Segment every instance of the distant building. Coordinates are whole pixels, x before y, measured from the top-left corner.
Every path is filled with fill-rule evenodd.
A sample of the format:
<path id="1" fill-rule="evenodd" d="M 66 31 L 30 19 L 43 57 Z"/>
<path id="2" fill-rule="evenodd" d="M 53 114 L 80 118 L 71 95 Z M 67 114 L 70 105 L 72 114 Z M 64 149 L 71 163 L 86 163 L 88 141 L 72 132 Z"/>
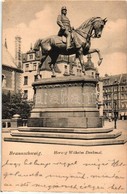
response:
<path id="1" fill-rule="evenodd" d="M 5 41 L 5 45 L 2 45 L 2 92 L 5 93 L 9 93 L 7 92 L 13 93 L 17 93 L 20 89 L 21 91 L 21 83 L 22 75 L 23 71 L 18 67 L 17 66 L 15 62 L 15 60 L 11 55 L 8 50 L 7 45 L 6 39 Z"/>
<path id="2" fill-rule="evenodd" d="M 60 77 L 63 76 L 69 76 L 70 74 L 75 75 L 77 75 L 77 66 L 74 59 L 75 59 L 75 56 L 60 55 L 59 54 L 58 60 L 57 58 L 56 64 L 59 68 L 61 72 L 58 76 Z"/>
<path id="3" fill-rule="evenodd" d="M 118 75 L 114 75 L 110 76 L 106 75 L 107 76 L 103 77 L 103 89 L 104 107 L 104 113 L 105 117 L 109 117 L 110 116 L 114 117 L 114 113 L 115 107 L 118 114 L 118 118 L 123 119 L 123 118 L 127 118 L 127 74 L 120 74 Z"/>
<path id="4" fill-rule="evenodd" d="M 23 94 L 24 92 L 23 98 L 30 101 L 33 101 L 34 89 L 33 91 L 32 84 L 35 80 L 36 82 L 37 76 L 37 70 L 38 66 L 40 63 L 41 53 L 39 52 L 35 52 L 31 47 L 29 51 L 26 53 L 22 54 L 22 65 L 24 73 L 23 72 L 22 87 Z M 42 78 L 50 78 L 52 74 L 51 69 L 50 69 L 48 61 L 51 59 L 47 58 L 43 64 L 42 69 L 41 68 L 40 74 Z M 56 66 L 55 70 L 57 75 L 61 73 L 60 69 Z"/>
<path id="5" fill-rule="evenodd" d="M 61 72 L 62 73 L 58 76 L 63 76 L 64 74 L 64 76 L 72 74 L 73 75 L 77 76 L 81 76 L 82 74 L 81 65 L 79 59 L 77 59 L 76 60 L 75 55 L 69 56 L 60 55 L 58 58 L 57 62 L 56 63 L 58 66 Z M 85 65 L 86 75 L 92 77 L 96 78 L 96 76 L 99 76 L 97 68 L 94 67 L 94 64 L 91 59 L 91 55 L 88 55 L 87 58 L 87 62 L 85 62 Z"/>
<path id="6" fill-rule="evenodd" d="M 96 91 L 97 105 L 99 110 L 100 116 L 103 116 L 103 82 L 101 78 L 100 77 L 96 87 Z"/>
<path id="7" fill-rule="evenodd" d="M 103 82 L 101 78 L 99 76 L 98 70 L 94 65 L 94 64 L 91 59 L 91 55 L 89 55 L 91 54 L 87 55 L 87 62 L 85 62 L 85 65 L 86 75 L 90 77 L 95 78 L 99 81 L 98 82 L 96 86 L 96 95 L 95 93 L 96 99 L 96 104 L 99 110 L 100 116 L 103 116 Z"/>
<path id="8" fill-rule="evenodd" d="M 87 62 L 85 64 L 86 75 L 88 75 L 92 77 L 96 78 L 97 75 L 99 75 L 98 72 L 97 68 L 95 68 L 94 64 L 91 59 L 91 55 L 89 55 L 91 54 L 87 55 Z"/>

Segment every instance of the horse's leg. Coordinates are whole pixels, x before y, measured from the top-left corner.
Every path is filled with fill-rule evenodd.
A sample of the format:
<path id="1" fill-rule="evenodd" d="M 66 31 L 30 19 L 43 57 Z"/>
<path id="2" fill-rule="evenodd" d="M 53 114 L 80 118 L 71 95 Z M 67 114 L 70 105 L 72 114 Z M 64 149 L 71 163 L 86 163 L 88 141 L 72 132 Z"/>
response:
<path id="1" fill-rule="evenodd" d="M 76 57 L 78 57 L 81 65 L 82 71 L 84 74 L 85 76 L 85 66 L 83 56 L 83 49 L 81 47 L 76 54 Z"/>
<path id="2" fill-rule="evenodd" d="M 50 66 L 52 73 L 52 77 L 56 77 L 55 72 L 55 64 L 57 59 L 59 55 L 59 53 L 53 52 L 49 54 L 49 55 L 51 59 Z"/>
<path id="3" fill-rule="evenodd" d="M 43 55 L 41 59 L 40 64 L 38 65 L 37 74 L 39 80 L 41 78 L 40 73 L 40 71 L 44 61 L 45 61 L 48 55 Z"/>
<path id="4" fill-rule="evenodd" d="M 88 54 L 95 53 L 96 52 L 97 53 L 99 58 L 98 65 L 100 65 L 101 64 L 103 59 L 100 53 L 100 50 L 98 49 L 90 49 L 88 52 Z"/>

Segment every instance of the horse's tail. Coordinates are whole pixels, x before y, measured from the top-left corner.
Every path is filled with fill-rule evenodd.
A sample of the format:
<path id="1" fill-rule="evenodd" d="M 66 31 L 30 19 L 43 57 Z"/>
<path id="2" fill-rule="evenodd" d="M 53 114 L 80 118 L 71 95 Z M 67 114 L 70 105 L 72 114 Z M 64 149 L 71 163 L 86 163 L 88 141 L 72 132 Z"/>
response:
<path id="1" fill-rule="evenodd" d="M 41 40 L 42 42 L 42 39 L 38 39 L 35 43 L 33 49 L 33 50 L 38 51 L 39 51 Z"/>

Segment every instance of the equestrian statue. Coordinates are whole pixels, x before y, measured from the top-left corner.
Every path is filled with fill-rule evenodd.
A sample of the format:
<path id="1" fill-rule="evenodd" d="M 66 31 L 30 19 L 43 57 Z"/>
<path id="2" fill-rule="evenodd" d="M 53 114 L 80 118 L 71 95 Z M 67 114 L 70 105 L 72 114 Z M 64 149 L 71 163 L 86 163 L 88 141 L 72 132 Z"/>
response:
<path id="1" fill-rule="evenodd" d="M 106 24 L 107 20 L 107 18 L 103 19 L 100 17 L 93 17 L 84 22 L 76 29 L 75 30 L 72 26 L 71 28 L 70 22 L 66 15 L 67 11 L 66 7 L 62 7 L 61 12 L 61 16 L 60 14 L 57 18 L 57 23 L 60 27 L 60 29 L 58 33 L 58 35 L 54 35 L 47 38 L 37 40 L 35 43 L 34 48 L 35 51 L 39 51 L 41 48 L 42 56 L 42 57 L 39 65 L 37 71 L 37 75 L 39 79 L 40 77 L 40 71 L 42 67 L 44 62 L 48 56 L 51 58 L 51 62 L 49 62 L 50 67 L 52 72 L 52 75 L 55 76 L 55 66 L 57 59 L 60 54 L 63 55 L 70 55 L 74 54 L 77 56 L 75 57 L 79 59 L 81 65 L 82 71 L 85 75 L 85 68 L 83 56 L 93 53 L 97 53 L 99 58 L 98 65 L 100 65 L 103 59 L 100 53 L 99 49 L 90 49 L 91 45 L 91 38 L 100 38 L 105 24 Z M 63 36 L 66 37 L 66 42 L 63 38 Z"/>

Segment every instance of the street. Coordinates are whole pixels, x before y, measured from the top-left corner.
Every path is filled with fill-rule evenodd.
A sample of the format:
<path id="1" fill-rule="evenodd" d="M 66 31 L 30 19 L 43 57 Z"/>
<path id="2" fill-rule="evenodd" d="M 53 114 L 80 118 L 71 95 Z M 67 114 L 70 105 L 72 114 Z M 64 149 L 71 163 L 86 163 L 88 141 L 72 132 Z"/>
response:
<path id="1" fill-rule="evenodd" d="M 116 123 L 117 129 L 123 129 L 127 131 L 127 120 L 117 120 L 117 125 Z M 107 119 L 105 122 L 104 120 L 104 126 L 109 127 L 113 127 L 114 129 L 114 121 L 109 122 Z"/>

